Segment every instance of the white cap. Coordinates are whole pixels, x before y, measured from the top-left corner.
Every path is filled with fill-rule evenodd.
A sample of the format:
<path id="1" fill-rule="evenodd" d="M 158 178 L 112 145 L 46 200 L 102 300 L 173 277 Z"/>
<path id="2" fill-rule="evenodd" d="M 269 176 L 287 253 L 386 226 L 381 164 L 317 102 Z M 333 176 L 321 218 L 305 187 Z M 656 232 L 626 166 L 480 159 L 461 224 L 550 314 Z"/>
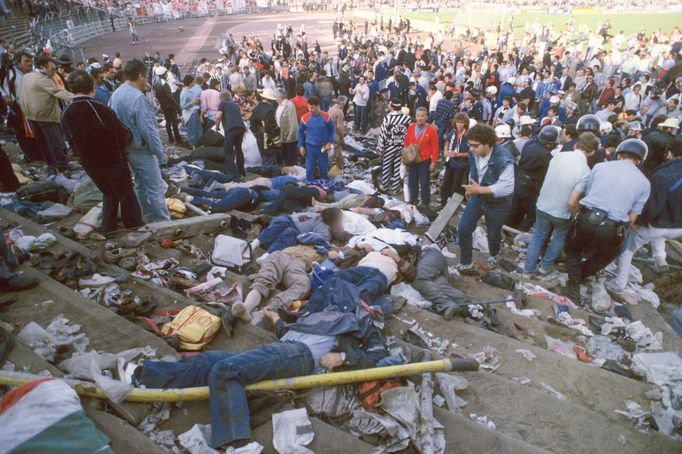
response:
<path id="1" fill-rule="evenodd" d="M 497 93 L 497 87 L 495 86 L 490 86 L 486 88 L 486 92 L 487 92 L 492 95 L 496 95 Z"/>
<path id="2" fill-rule="evenodd" d="M 276 96 L 274 90 L 270 89 L 271 88 L 266 88 L 259 92 L 261 97 L 265 99 L 272 100 L 276 100 Z"/>
<path id="3" fill-rule="evenodd" d="M 600 131 L 607 133 L 609 133 L 612 131 L 613 127 L 613 126 L 610 122 L 606 121 L 607 122 L 601 122 L 600 125 Z"/>
<path id="4" fill-rule="evenodd" d="M 520 117 L 519 124 L 521 126 L 532 125 L 536 123 L 536 120 L 531 117 L 528 115 L 524 115 Z"/>
<path id="5" fill-rule="evenodd" d="M 157 76 L 161 76 L 165 74 L 166 74 L 167 70 L 164 66 L 160 66 L 155 69 L 155 73 Z"/>
<path id="6" fill-rule="evenodd" d="M 678 129 L 680 126 L 680 122 L 677 118 L 669 117 L 663 122 L 659 124 L 659 128 L 669 128 Z"/>
<path id="7" fill-rule="evenodd" d="M 550 104 L 559 104 L 560 102 L 560 98 L 558 96 L 554 95 L 555 96 L 551 96 L 549 99 Z"/>
<path id="8" fill-rule="evenodd" d="M 506 124 L 502 124 L 495 127 L 495 133 L 498 139 L 501 138 L 510 138 L 511 136 L 511 128 Z"/>

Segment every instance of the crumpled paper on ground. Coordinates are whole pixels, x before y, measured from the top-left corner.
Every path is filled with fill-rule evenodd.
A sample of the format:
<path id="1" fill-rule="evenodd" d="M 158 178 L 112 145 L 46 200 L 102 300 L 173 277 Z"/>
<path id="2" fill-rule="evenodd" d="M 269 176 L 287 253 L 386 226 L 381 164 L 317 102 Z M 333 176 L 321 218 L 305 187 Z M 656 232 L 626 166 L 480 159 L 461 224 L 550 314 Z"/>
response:
<path id="1" fill-rule="evenodd" d="M 185 290 L 185 294 L 187 297 L 206 302 L 217 302 L 229 305 L 234 302 L 243 300 L 243 290 L 241 281 L 236 281 L 230 286 L 220 278 L 213 278 L 201 284 Z"/>
<path id="2" fill-rule="evenodd" d="M 191 454 L 219 454 L 219 451 L 212 449 L 209 445 L 209 441 L 211 438 L 211 426 L 209 425 L 195 424 L 190 430 L 179 435 L 178 438 L 179 443 Z"/>
<path id="3" fill-rule="evenodd" d="M 304 446 L 311 443 L 315 435 L 312 425 L 305 408 L 300 408 L 272 414 L 273 436 L 273 447 L 281 454 L 314 454 L 314 452 Z"/>
<path id="4" fill-rule="evenodd" d="M 432 307 L 433 303 L 423 298 L 421 294 L 408 283 L 404 282 L 400 283 L 392 286 L 390 294 L 393 296 L 401 296 L 406 299 L 408 304 L 421 308 L 428 309 Z"/>
<path id="5" fill-rule="evenodd" d="M 531 362 L 538 357 L 531 351 L 526 349 L 516 349 L 515 351 L 522 356 L 527 360 Z"/>
<path id="6" fill-rule="evenodd" d="M 306 406 L 311 409 L 313 414 L 334 418 L 349 414 L 354 410 L 360 407 L 360 402 L 357 397 L 357 388 L 353 385 L 348 385 L 344 386 L 324 387 L 314 388 L 308 391 L 305 396 Z"/>
<path id="7" fill-rule="evenodd" d="M 116 403 L 122 402 L 125 397 L 133 388 L 133 386 L 107 376 L 101 372 L 106 369 L 115 369 L 118 358 L 124 358 L 127 362 L 140 355 L 148 357 L 152 357 L 156 355 L 156 350 L 149 346 L 142 348 L 136 348 L 116 353 L 100 353 L 94 350 L 88 352 L 76 353 L 69 358 L 61 362 L 58 366 L 60 369 L 66 371 L 72 377 L 80 379 L 86 379 L 93 380 L 103 391 L 109 399 Z"/>
<path id="8" fill-rule="evenodd" d="M 352 418 L 349 424 L 352 433 L 357 437 L 370 436 L 379 438 L 382 446 L 386 452 L 396 452 L 404 450 L 408 447 L 410 440 L 409 434 L 406 429 L 390 416 L 372 412 L 360 408 L 352 411 Z"/>
<path id="9" fill-rule="evenodd" d="M 449 410 L 454 413 L 459 413 L 461 408 L 467 405 L 469 403 L 461 397 L 457 396 L 456 391 L 462 390 L 466 389 L 469 385 L 468 381 L 464 377 L 457 375 L 439 372 L 434 375 L 441 392 L 445 398 Z"/>
<path id="10" fill-rule="evenodd" d="M 636 321 L 626 326 L 625 329 L 626 335 L 632 339 L 636 343 L 638 351 L 647 351 L 662 350 L 662 333 L 658 332 L 654 333 L 640 321 Z"/>
<path id="11" fill-rule="evenodd" d="M 61 314 L 56 317 L 52 321 L 45 329 L 33 321 L 29 322 L 18 334 L 19 341 L 30 348 L 37 354 L 49 362 L 54 361 L 57 347 L 72 345 L 77 352 L 84 352 L 90 343 L 85 333 L 77 334 L 81 327 L 77 324 L 73 324 Z"/>

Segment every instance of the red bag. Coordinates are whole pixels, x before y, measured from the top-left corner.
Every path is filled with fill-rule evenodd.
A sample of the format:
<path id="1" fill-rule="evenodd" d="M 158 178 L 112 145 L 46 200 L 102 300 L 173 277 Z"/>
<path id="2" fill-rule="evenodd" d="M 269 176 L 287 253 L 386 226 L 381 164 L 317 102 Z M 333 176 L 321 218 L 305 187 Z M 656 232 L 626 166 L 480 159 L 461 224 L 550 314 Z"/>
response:
<path id="1" fill-rule="evenodd" d="M 358 384 L 358 398 L 366 409 L 375 412 L 379 411 L 377 407 L 381 400 L 381 396 L 383 392 L 393 388 L 400 387 L 400 383 L 392 381 L 369 381 Z"/>

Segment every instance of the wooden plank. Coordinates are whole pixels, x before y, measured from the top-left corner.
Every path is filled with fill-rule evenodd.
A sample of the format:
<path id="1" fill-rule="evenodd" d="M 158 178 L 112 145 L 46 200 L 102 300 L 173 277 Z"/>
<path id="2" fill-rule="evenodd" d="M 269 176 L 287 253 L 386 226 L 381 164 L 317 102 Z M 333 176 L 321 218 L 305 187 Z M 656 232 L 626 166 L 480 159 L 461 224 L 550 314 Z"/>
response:
<path id="1" fill-rule="evenodd" d="M 435 243 L 437 238 L 443 231 L 450 220 L 455 214 L 464 199 L 462 195 L 456 193 L 451 196 L 446 205 L 441 211 L 437 218 L 431 225 L 425 235 L 429 240 Z"/>

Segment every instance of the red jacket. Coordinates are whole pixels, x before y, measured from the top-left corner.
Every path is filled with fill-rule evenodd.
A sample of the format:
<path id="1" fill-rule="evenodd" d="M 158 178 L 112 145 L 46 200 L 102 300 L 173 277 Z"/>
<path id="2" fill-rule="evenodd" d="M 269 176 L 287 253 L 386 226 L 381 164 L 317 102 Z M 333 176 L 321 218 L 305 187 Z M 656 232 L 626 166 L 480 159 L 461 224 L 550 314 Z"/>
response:
<path id="1" fill-rule="evenodd" d="M 308 112 L 308 106 L 306 98 L 302 96 L 296 96 L 290 100 L 294 105 L 296 109 L 297 121 L 300 122 L 301 118 L 304 114 Z"/>
<path id="2" fill-rule="evenodd" d="M 437 128 L 432 125 L 428 124 L 422 132 L 420 151 L 421 161 L 431 159 L 432 164 L 438 162 L 438 133 Z M 409 125 L 404 141 L 404 147 L 406 148 L 410 145 L 419 143 L 419 139 L 415 137 L 416 122 Z"/>

